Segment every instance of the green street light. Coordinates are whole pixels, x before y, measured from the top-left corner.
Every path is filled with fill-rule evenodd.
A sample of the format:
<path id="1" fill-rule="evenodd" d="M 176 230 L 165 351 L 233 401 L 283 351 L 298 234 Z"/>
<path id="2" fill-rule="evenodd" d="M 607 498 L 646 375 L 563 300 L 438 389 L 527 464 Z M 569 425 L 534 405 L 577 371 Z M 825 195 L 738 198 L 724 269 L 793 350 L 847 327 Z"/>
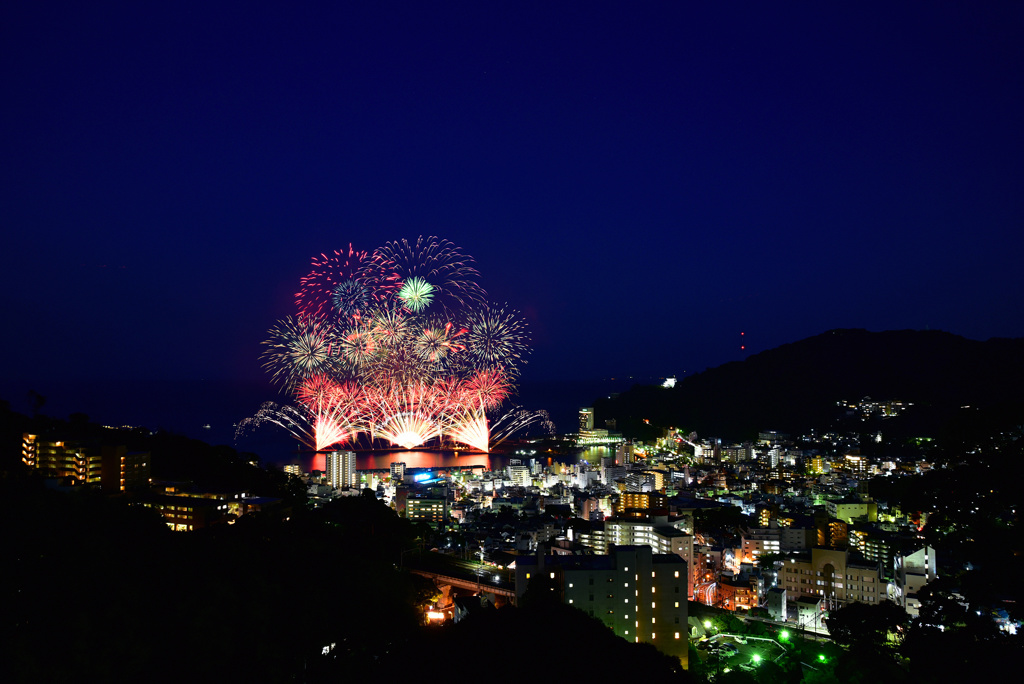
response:
<path id="1" fill-rule="evenodd" d="M 761 660 L 761 656 L 757 654 L 754 654 L 752 659 L 755 664 L 758 664 Z"/>
<path id="2" fill-rule="evenodd" d="M 708 620 L 704 621 L 703 625 L 705 629 L 710 629 L 712 625 L 713 624 L 709 621 Z"/>
<path id="3" fill-rule="evenodd" d="M 820 662 L 825 662 L 826 660 L 826 656 L 823 654 L 819 654 L 818 658 Z"/>
<path id="4" fill-rule="evenodd" d="M 788 639 L 790 635 L 788 631 L 789 630 L 782 630 L 779 634 L 780 638 L 784 640 Z"/>

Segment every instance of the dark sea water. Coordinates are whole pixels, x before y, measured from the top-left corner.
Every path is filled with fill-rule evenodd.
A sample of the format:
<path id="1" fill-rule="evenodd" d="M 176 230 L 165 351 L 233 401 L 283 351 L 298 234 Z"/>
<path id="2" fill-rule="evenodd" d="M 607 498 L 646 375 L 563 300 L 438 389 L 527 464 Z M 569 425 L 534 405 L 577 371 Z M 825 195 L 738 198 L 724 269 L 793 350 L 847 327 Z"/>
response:
<path id="1" fill-rule="evenodd" d="M 485 454 L 478 452 L 443 450 L 399 450 L 357 451 L 357 470 L 389 470 L 392 462 L 404 462 L 407 469 L 446 469 L 501 470 L 513 459 L 519 459 L 526 463 L 534 459 L 549 467 L 556 463 L 573 464 L 583 459 L 595 465 L 602 456 L 614 456 L 614 450 L 608 447 L 592 447 L 561 456 L 548 456 L 543 453 L 523 454 L 508 452 Z M 288 453 L 286 460 L 272 462 L 279 466 L 294 463 L 300 465 L 303 472 L 326 469 L 326 454 L 305 451 Z"/>
<path id="2" fill-rule="evenodd" d="M 63 419 L 76 412 L 86 413 L 93 422 L 114 426 L 127 425 L 168 430 L 213 444 L 228 444 L 240 450 L 258 455 L 263 462 L 281 464 L 297 462 L 308 449 L 278 426 L 266 425 L 236 439 L 236 424 L 256 413 L 264 401 L 286 402 L 287 398 L 264 382 L 249 384 L 220 380 L 142 381 L 87 381 L 51 383 L 33 383 L 0 380 L 0 398 L 9 402 L 13 410 L 26 414 L 33 413 L 28 394 L 30 389 L 47 398 L 39 413 Z M 579 408 L 592 405 L 593 399 L 629 389 L 637 380 L 621 379 L 574 382 L 536 382 L 523 384 L 512 402 L 530 410 L 547 410 L 559 433 L 576 432 Z M 386 468 L 392 460 L 404 460 L 412 467 L 431 467 L 455 465 L 451 460 L 488 464 L 493 456 L 460 454 L 456 456 L 451 452 L 404 452 L 408 459 L 382 453 L 359 455 L 359 469 Z"/>

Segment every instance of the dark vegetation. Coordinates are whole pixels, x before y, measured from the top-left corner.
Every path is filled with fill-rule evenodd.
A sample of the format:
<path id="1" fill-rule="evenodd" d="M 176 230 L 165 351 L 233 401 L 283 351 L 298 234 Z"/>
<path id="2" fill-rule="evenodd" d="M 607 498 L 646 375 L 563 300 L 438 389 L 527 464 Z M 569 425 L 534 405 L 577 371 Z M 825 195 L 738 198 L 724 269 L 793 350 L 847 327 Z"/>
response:
<path id="1" fill-rule="evenodd" d="M 417 608 L 431 589 L 394 566 L 401 548 L 414 542 L 410 526 L 377 500 L 359 497 L 339 500 L 321 511 L 300 511 L 288 521 L 257 515 L 242 517 L 236 525 L 214 527 L 191 533 L 171 533 L 157 514 L 84 489 L 71 493 L 50 491 L 34 480 L 6 476 L 0 484 L 0 540 L 5 551 L 0 647 L 9 681 L 298 681 L 303 671 L 318 664 L 324 644 L 338 643 L 336 654 L 349 668 L 366 670 L 420 627 Z"/>
<path id="2" fill-rule="evenodd" d="M 732 440 L 752 439 L 760 429 L 781 429 L 796 433 L 810 429 L 870 429 L 859 421 L 843 420 L 836 406 L 837 400 L 858 400 L 868 395 L 877 400 L 900 399 L 916 405 L 897 421 L 885 421 L 886 431 L 901 430 L 907 437 L 941 432 L 965 405 L 1004 410 L 1020 410 L 1020 387 L 1024 385 L 1024 339 L 997 339 L 981 342 L 938 331 L 895 331 L 836 330 L 783 346 L 685 378 L 672 389 L 641 385 L 612 399 L 605 398 L 594 400 L 596 425 L 613 418 L 625 436 L 650 439 L 663 427 L 671 426 Z"/>

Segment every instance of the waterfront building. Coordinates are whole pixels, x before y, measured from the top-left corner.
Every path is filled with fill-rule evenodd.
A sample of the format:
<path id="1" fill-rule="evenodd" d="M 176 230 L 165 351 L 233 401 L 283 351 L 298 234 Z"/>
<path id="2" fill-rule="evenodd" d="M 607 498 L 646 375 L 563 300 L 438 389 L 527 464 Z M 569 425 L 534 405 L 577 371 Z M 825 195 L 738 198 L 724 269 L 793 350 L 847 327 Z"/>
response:
<path id="1" fill-rule="evenodd" d="M 326 473 L 330 486 L 336 489 L 351 487 L 357 485 L 356 472 L 356 454 L 351 451 L 333 451 L 326 454 Z"/>

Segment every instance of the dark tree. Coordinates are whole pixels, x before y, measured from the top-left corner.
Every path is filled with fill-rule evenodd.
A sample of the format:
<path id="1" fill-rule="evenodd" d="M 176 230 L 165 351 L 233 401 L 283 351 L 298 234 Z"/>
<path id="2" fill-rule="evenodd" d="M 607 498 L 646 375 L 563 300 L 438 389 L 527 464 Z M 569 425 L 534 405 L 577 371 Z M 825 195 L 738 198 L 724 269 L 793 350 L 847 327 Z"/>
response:
<path id="1" fill-rule="evenodd" d="M 825 622 L 834 641 L 845 646 L 865 646 L 877 649 L 890 648 L 898 644 L 909 621 L 907 613 L 897 605 L 889 601 L 884 601 L 876 605 L 856 602 L 830 613 Z"/>

